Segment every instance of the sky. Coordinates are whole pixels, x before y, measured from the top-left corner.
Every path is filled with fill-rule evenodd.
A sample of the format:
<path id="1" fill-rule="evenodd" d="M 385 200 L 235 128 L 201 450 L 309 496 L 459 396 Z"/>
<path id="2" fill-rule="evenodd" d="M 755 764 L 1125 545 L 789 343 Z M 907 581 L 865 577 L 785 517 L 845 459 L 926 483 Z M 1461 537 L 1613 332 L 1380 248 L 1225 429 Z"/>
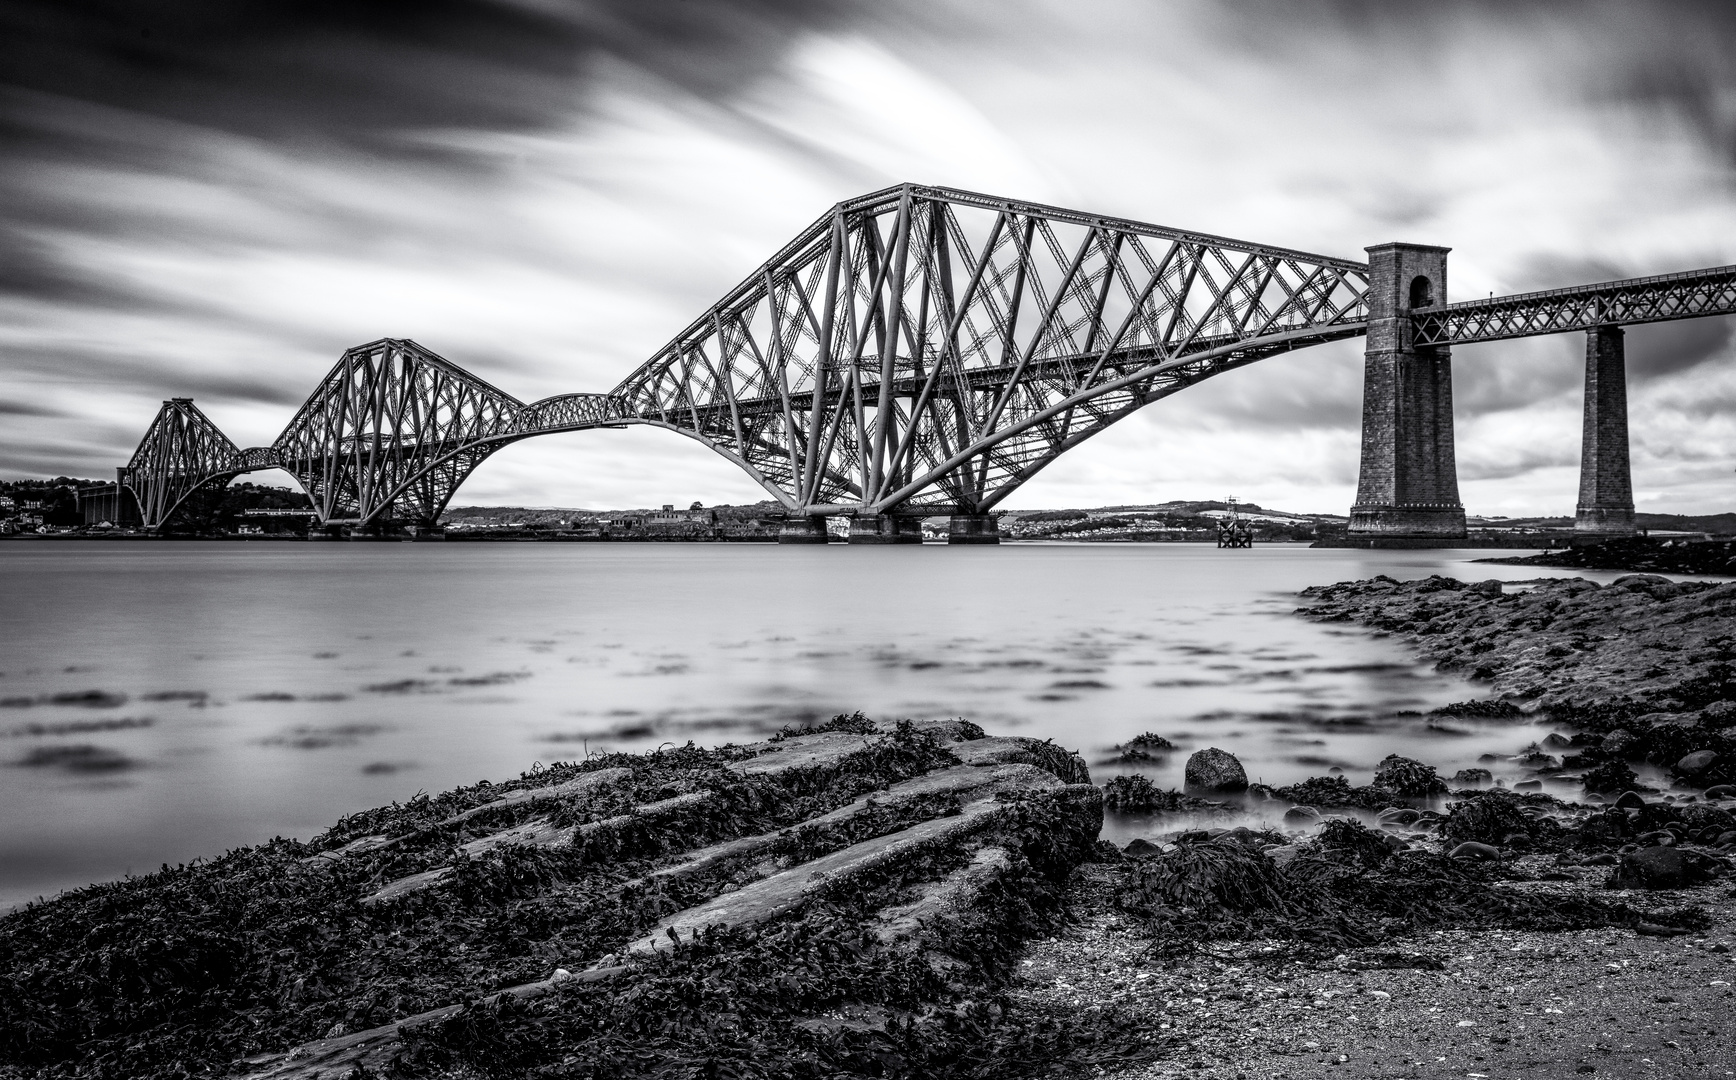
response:
<path id="1" fill-rule="evenodd" d="M 167 397 L 190 396 L 240 446 L 269 444 L 344 348 L 386 336 L 411 338 L 523 399 L 611 387 L 836 201 L 903 181 L 952 186 L 1344 257 L 1392 240 L 1451 246 L 1449 300 L 1736 263 L 1736 8 L 1716 2 L 1555 2 L 960 0 L 405 0 L 0 0 L 0 478 L 114 475 Z M 1345 513 L 1355 493 L 1362 366 L 1359 339 L 1269 359 L 1161 400 L 1065 455 L 1003 504 L 1009 510 L 1235 497 L 1289 510 Z M 1580 443 L 1584 337 L 1568 334 L 1455 349 L 1457 448 L 1462 499 L 1471 514 L 1573 513 Z M 1736 353 L 1730 318 L 1631 328 L 1627 345 L 1635 501 L 1642 512 L 1714 512 L 1736 505 Z M 454 504 L 609 507 L 758 501 L 763 489 L 698 443 L 652 428 L 527 439 L 496 454 L 460 489 Z"/>

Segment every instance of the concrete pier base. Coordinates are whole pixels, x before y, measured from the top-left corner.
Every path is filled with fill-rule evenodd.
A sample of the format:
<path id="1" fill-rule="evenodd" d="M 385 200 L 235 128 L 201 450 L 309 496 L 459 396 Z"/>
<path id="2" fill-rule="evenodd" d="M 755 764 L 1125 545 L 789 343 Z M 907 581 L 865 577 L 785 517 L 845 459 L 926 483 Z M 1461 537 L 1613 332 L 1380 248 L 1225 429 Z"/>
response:
<path id="1" fill-rule="evenodd" d="M 853 544 L 918 544 L 922 543 L 921 519 L 913 517 L 899 517 L 891 515 L 859 515 L 851 519 L 849 542 Z"/>
<path id="2" fill-rule="evenodd" d="M 1001 543 L 997 516 L 990 514 L 982 515 L 954 515 L 949 518 L 947 544 L 980 545 L 993 545 Z"/>
<path id="3" fill-rule="evenodd" d="M 1575 526 L 1575 533 L 1589 537 L 1636 535 L 1631 480 L 1625 384 L 1625 333 L 1619 326 L 1604 326 L 1587 331 L 1581 476 Z"/>
<path id="4" fill-rule="evenodd" d="M 780 530 L 777 540 L 778 544 L 825 544 L 830 542 L 825 519 L 821 517 L 793 517 L 786 520 Z"/>
<path id="5" fill-rule="evenodd" d="M 1416 347 L 1410 311 L 1446 302 L 1446 248 L 1390 243 L 1367 249 L 1370 256 L 1369 318 L 1365 360 L 1361 461 L 1357 499 L 1351 510 L 1348 536 L 1356 540 L 1403 541 L 1403 546 L 1460 540 L 1466 536 L 1465 518 L 1456 482 L 1450 350 L 1444 346 Z"/>

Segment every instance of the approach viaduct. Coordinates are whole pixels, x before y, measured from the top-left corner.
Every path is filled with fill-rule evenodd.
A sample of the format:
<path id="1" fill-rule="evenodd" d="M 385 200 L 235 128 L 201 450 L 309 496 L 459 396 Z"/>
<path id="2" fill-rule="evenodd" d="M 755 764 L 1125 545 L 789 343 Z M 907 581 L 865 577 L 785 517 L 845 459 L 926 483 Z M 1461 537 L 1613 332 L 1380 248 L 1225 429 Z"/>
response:
<path id="1" fill-rule="evenodd" d="M 825 542 L 825 517 L 849 516 L 851 542 L 920 542 L 920 518 L 946 514 L 954 543 L 996 542 L 995 506 L 1059 455 L 1141 407 L 1219 373 L 1303 347 L 1363 335 L 1366 339 L 1360 479 L 1349 532 L 1372 543 L 1447 543 L 1466 534 L 1454 463 L 1451 346 L 1566 331 L 1586 334 L 1585 421 L 1577 529 L 1598 535 L 1634 532 L 1628 451 L 1623 325 L 1736 313 L 1736 266 L 1447 304 L 1447 248 L 1395 243 L 1371 247 L 1363 263 L 943 188 L 903 185 L 837 204 L 609 392 L 569 394 L 526 403 L 407 339 L 384 339 L 348 350 L 271 446 L 240 449 L 185 397 L 167 401 L 114 486 L 116 504 L 131 498 L 147 528 L 160 528 L 193 491 L 254 470 L 283 468 L 303 487 L 328 530 L 432 529 L 456 489 L 485 458 L 510 443 L 537 435 L 639 424 L 665 428 L 697 440 L 745 470 L 787 510 L 783 542 Z"/>

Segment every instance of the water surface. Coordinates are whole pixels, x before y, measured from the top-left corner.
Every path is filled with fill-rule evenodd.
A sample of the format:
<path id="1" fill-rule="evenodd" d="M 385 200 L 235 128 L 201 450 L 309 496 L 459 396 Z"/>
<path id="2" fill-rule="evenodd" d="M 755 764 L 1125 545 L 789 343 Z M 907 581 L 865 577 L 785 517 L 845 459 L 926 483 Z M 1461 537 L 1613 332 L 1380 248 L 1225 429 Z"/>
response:
<path id="1" fill-rule="evenodd" d="M 1170 737 L 1183 751 L 1148 771 L 1161 786 L 1177 785 L 1187 750 L 1214 744 L 1238 754 L 1254 779 L 1285 784 L 1338 767 L 1360 784 L 1387 752 L 1406 752 L 1451 771 L 1491 752 L 1510 755 L 1538 733 L 1509 726 L 1429 728 L 1414 714 L 1486 691 L 1420 664 L 1400 644 L 1354 627 L 1315 624 L 1293 616 L 1302 587 L 1375 575 L 1518 579 L 1565 572 L 1466 563 L 1491 552 L 1318 550 L 1284 545 L 1237 551 L 1178 544 L 1011 544 L 995 548 L 636 544 L 500 544 L 90 543 L 0 543 L 0 906 L 282 835 L 309 838 L 347 812 L 605 750 L 744 740 L 858 709 L 876 717 L 970 718 L 994 733 L 1046 737 L 1084 752 L 1099 780 L 1127 768 L 1097 766 L 1113 745 L 1148 730 Z"/>

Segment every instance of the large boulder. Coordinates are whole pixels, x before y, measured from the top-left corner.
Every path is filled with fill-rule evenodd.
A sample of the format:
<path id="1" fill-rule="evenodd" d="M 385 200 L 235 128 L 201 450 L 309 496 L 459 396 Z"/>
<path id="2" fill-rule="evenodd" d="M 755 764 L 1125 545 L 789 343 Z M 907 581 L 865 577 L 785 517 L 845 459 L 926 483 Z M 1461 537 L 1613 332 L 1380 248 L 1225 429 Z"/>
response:
<path id="1" fill-rule="evenodd" d="M 1607 888 L 1660 890 L 1690 887 L 1710 880 L 1717 874 L 1717 864 L 1710 857 L 1676 847 L 1653 846 L 1638 849 L 1623 856 L 1605 883 Z"/>
<path id="2" fill-rule="evenodd" d="M 1205 794 L 1239 793 L 1247 790 L 1249 784 L 1244 768 L 1234 755 L 1214 747 L 1195 752 L 1186 763 L 1184 777 L 1184 789 L 1189 792 Z"/>
<path id="3" fill-rule="evenodd" d="M 1691 780 L 1698 778 L 1709 771 L 1718 761 L 1720 756 L 1715 750 L 1701 749 L 1690 753 L 1682 757 L 1676 764 L 1674 770 L 1677 775 Z"/>
<path id="4" fill-rule="evenodd" d="M 1374 785 L 1403 796 L 1412 797 L 1423 797 L 1443 793 L 1447 790 L 1447 786 L 1433 768 L 1415 760 L 1392 754 L 1385 759 L 1375 768 Z"/>

